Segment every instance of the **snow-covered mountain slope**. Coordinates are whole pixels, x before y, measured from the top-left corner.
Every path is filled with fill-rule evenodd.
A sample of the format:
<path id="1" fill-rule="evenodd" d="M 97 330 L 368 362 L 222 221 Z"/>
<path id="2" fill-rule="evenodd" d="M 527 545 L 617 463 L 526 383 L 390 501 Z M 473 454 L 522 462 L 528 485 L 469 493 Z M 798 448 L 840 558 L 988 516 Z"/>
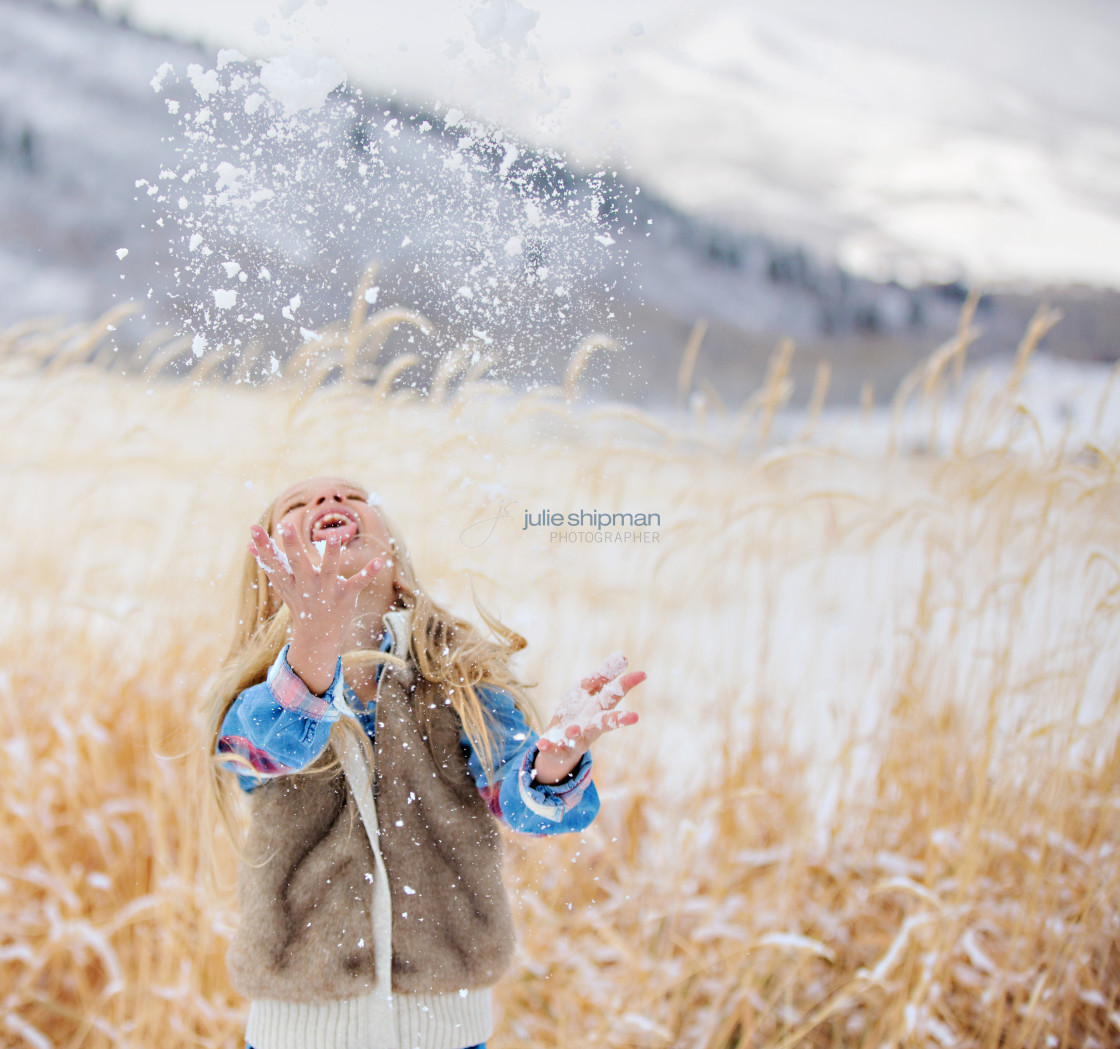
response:
<path id="1" fill-rule="evenodd" d="M 354 84 L 431 105 L 438 98 L 492 119 L 538 145 L 553 147 L 587 165 L 629 163 L 632 178 L 685 213 L 809 246 L 853 272 L 879 279 L 1120 286 L 1120 9 L 1108 0 L 986 0 L 980 5 L 962 0 L 851 0 L 843 5 L 817 0 L 697 0 L 688 4 L 659 0 L 417 0 L 405 6 L 354 0 L 261 0 L 232 6 L 222 0 L 97 0 L 105 11 L 126 7 L 141 23 L 264 57 L 304 40 L 340 61 Z"/>
<path id="2" fill-rule="evenodd" d="M 147 86 L 157 65 L 169 59 L 183 61 L 195 51 L 185 46 L 135 33 L 84 10 L 67 13 L 17 0 L 0 6 L 0 325 L 40 314 L 87 318 L 107 308 L 120 283 L 115 252 L 122 247 L 139 253 L 143 240 L 133 181 L 157 162 L 162 139 L 173 127 L 165 106 Z"/>
<path id="3" fill-rule="evenodd" d="M 824 354 L 834 360 L 834 390 L 853 396 L 868 376 L 884 387 L 953 329 L 963 293 L 961 285 L 908 287 L 856 277 L 804 245 L 746 231 L 719 211 L 690 213 L 631 181 L 624 166 L 572 171 L 558 157 L 443 105 L 427 109 L 361 94 L 329 60 L 296 52 L 263 63 L 144 35 L 89 11 L 15 0 L 0 6 L 0 325 L 40 313 L 88 318 L 118 297 L 148 299 L 147 326 L 168 323 L 204 352 L 218 343 L 265 343 L 281 357 L 320 325 L 345 315 L 354 286 L 370 258 L 382 260 L 375 305 L 410 304 L 430 314 L 442 336 L 408 346 L 432 360 L 466 338 L 495 351 L 509 378 L 554 380 L 579 339 L 597 329 L 620 338 L 627 347 L 603 382 L 615 392 L 638 397 L 671 395 L 683 344 L 695 320 L 710 322 L 699 374 L 730 396 L 744 394 L 758 379 L 777 336 L 791 334 L 806 348 L 796 359 L 808 368 Z M 1099 318 L 1113 299 L 1098 296 L 1074 305 L 1073 345 L 1083 355 L 1107 356 L 1116 350 Z M 981 313 L 993 349 L 1011 346 L 1034 302 L 1008 296 L 988 298 Z M 300 94 L 315 80 L 320 95 L 302 110 Z"/>

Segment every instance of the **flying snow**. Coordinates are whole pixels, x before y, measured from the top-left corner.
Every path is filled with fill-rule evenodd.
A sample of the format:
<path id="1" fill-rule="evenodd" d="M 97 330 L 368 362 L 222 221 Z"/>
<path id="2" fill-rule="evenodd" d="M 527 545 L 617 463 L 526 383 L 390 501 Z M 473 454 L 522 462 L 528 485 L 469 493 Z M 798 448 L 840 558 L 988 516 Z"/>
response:
<path id="1" fill-rule="evenodd" d="M 199 351 L 267 344 L 270 354 L 258 355 L 254 382 L 275 374 L 299 347 L 324 340 L 323 330 L 349 313 L 356 290 L 370 309 L 406 306 L 431 318 L 434 328 L 400 334 L 430 376 L 446 353 L 474 342 L 486 347 L 494 377 L 530 384 L 556 380 L 580 341 L 599 330 L 618 338 L 630 318 L 615 314 L 616 289 L 629 279 L 624 231 L 636 224 L 627 191 L 615 172 L 574 173 L 556 153 L 537 150 L 451 106 L 440 112 L 410 112 L 396 104 L 366 99 L 346 83 L 342 67 L 330 59 L 299 49 L 266 61 L 250 60 L 234 50 L 222 51 L 212 70 L 193 63 L 182 78 L 161 66 L 152 85 L 182 107 L 158 181 L 142 180 L 156 212 L 153 236 L 168 234 L 169 270 L 177 278 L 171 305 Z M 507 48 L 521 47 L 537 16 L 515 2 L 479 8 L 477 32 Z M 373 262 L 379 264 L 375 284 L 358 284 Z"/>
<path id="2" fill-rule="evenodd" d="M 289 117 L 303 110 L 318 110 L 330 94 L 345 81 L 345 70 L 334 60 L 298 48 L 289 54 L 266 61 L 260 70 L 260 82 L 283 107 L 285 115 Z"/>

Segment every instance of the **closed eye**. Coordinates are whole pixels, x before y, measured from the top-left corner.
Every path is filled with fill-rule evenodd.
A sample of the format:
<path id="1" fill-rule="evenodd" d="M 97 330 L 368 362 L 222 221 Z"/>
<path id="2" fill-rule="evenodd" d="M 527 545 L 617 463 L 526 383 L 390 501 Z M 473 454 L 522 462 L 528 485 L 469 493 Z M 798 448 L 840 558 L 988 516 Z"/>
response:
<path id="1" fill-rule="evenodd" d="M 289 505 L 288 505 L 280 516 L 282 517 L 293 511 L 306 505 L 305 501 L 298 501 Z"/>

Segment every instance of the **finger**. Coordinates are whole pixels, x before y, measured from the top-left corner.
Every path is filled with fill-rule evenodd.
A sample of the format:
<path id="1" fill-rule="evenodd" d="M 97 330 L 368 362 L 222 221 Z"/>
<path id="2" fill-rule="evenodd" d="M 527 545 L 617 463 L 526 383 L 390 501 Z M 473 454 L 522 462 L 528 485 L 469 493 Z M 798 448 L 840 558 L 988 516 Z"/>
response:
<path id="1" fill-rule="evenodd" d="M 275 556 L 271 549 L 271 541 L 267 532 L 258 525 L 252 525 L 250 529 L 250 540 L 249 545 L 250 551 L 259 562 L 263 556 L 267 559 L 271 559 L 269 555 Z"/>
<path id="2" fill-rule="evenodd" d="M 251 531 L 252 539 L 251 550 L 261 567 L 270 575 L 286 575 L 291 573 L 291 566 L 287 558 L 264 529 L 254 525 Z"/>
<path id="3" fill-rule="evenodd" d="M 320 564 L 320 573 L 327 579 L 337 579 L 341 547 L 341 537 L 331 535 L 326 538 Z"/>
<path id="4" fill-rule="evenodd" d="M 537 744 L 546 750 L 551 749 L 556 749 L 557 745 L 553 740 L 561 738 L 564 719 L 558 714 L 554 714 L 540 736 Z"/>
<path id="5" fill-rule="evenodd" d="M 249 555 L 255 560 L 259 567 L 267 573 L 271 573 L 272 569 L 265 561 L 262 557 L 260 552 L 254 542 L 250 541 L 246 548 Z"/>
<path id="6" fill-rule="evenodd" d="M 592 694 L 598 691 L 609 679 L 605 676 L 596 672 L 580 680 L 578 687 L 583 691 Z"/>
<path id="7" fill-rule="evenodd" d="M 565 733 L 563 747 L 586 751 L 605 733 L 638 722 L 638 715 L 632 711 L 605 711 L 591 722 L 569 726 Z"/>
<path id="8" fill-rule="evenodd" d="M 594 726 L 588 725 L 573 724 L 568 726 L 564 733 L 563 741 L 559 748 L 570 752 L 574 750 L 581 753 L 589 749 L 591 745 L 601 734 L 601 730 Z"/>
<path id="9" fill-rule="evenodd" d="M 577 723 L 568 723 L 565 728 L 555 717 L 548 728 L 538 741 L 538 748 L 550 750 L 570 749 L 573 745 L 573 741 L 580 737 L 580 729 Z"/>
<path id="10" fill-rule="evenodd" d="M 612 731 L 622 727 L 634 724 L 640 719 L 635 711 L 609 711 L 602 714 L 594 726 L 601 733 Z"/>
<path id="11" fill-rule="evenodd" d="M 605 711 L 613 709 L 622 700 L 629 690 L 644 681 L 646 676 L 644 672 L 636 671 L 616 679 L 600 691 L 596 697 L 600 708 Z"/>
<path id="12" fill-rule="evenodd" d="M 260 556 L 254 543 L 250 541 L 246 546 L 246 550 L 250 557 L 252 557 L 260 569 L 266 573 L 266 575 L 270 574 L 271 569 L 265 565 Z"/>
<path id="13" fill-rule="evenodd" d="M 285 578 L 295 578 L 295 572 L 291 561 L 287 553 L 276 541 L 272 536 L 267 537 L 267 549 L 275 559 L 281 570 L 280 574 Z"/>
<path id="14" fill-rule="evenodd" d="M 623 696 L 639 684 L 646 680 L 647 674 L 643 671 L 633 671 L 624 675 L 620 680 L 622 686 Z"/>
<path id="15" fill-rule="evenodd" d="M 369 583 L 384 566 L 384 562 L 381 557 L 374 557 L 357 573 L 345 581 L 345 588 L 348 593 L 352 591 L 360 591 Z"/>
<path id="16" fill-rule="evenodd" d="M 291 567 L 290 569 L 294 575 L 307 572 L 312 566 L 311 559 L 302 539 L 290 524 L 282 524 L 279 529 L 282 547 Z"/>
<path id="17" fill-rule="evenodd" d="M 607 657 L 593 673 L 580 681 L 580 687 L 588 693 L 593 694 L 603 687 L 603 685 L 617 677 L 627 669 L 627 659 L 621 651 L 616 651 Z"/>
<path id="18" fill-rule="evenodd" d="M 621 679 L 615 679 L 603 688 L 595 698 L 600 709 L 605 711 L 614 708 L 621 700 L 625 693 Z"/>

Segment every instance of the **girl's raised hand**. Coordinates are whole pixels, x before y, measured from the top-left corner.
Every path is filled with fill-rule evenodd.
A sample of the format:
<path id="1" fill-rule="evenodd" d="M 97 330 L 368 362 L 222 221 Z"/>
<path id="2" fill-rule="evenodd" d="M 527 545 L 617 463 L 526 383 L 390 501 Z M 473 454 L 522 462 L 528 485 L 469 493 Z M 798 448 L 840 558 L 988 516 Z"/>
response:
<path id="1" fill-rule="evenodd" d="M 596 671 L 567 691 L 539 742 L 535 770 L 537 779 L 544 783 L 558 783 L 578 764 L 583 754 L 601 734 L 638 722 L 638 714 L 633 711 L 620 711 L 613 709 L 629 691 L 647 678 L 643 671 L 627 672 L 627 660 L 620 651 L 607 658 Z"/>
<path id="2" fill-rule="evenodd" d="M 357 573 L 347 579 L 338 574 L 341 544 L 338 538 L 328 536 L 320 565 L 315 564 L 306 545 L 291 525 L 284 523 L 278 528 L 283 550 L 260 525 L 252 525 L 249 549 L 267 575 L 270 584 L 289 609 L 292 619 L 292 635 L 288 663 L 314 693 L 324 693 L 331 683 L 346 631 L 354 614 L 359 593 L 383 566 L 382 558 L 375 557 Z"/>

